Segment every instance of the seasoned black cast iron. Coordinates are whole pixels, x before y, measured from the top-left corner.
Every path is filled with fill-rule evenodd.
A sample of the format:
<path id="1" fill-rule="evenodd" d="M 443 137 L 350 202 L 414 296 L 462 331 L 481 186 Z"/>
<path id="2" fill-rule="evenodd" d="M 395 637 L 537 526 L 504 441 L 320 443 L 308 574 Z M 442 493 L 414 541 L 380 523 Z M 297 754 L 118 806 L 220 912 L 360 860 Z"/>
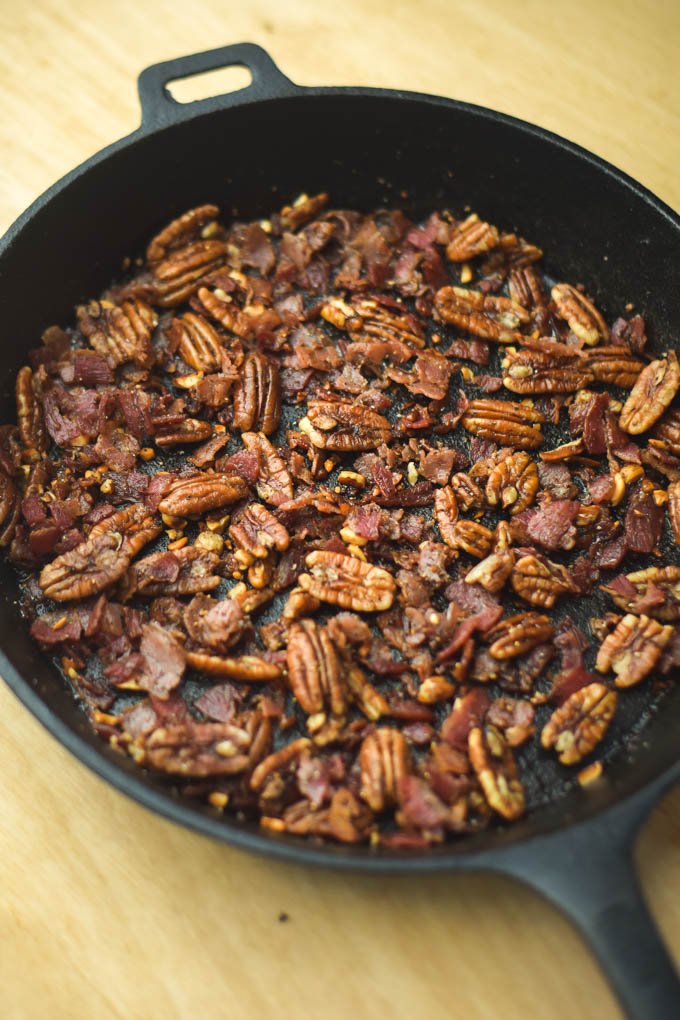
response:
<path id="1" fill-rule="evenodd" d="M 209 200 L 246 219 L 264 214 L 301 192 L 329 191 L 334 205 L 369 209 L 392 204 L 418 215 L 436 208 L 473 206 L 487 219 L 517 230 L 545 249 L 547 274 L 596 284 L 598 302 L 605 312 L 620 311 L 628 300 L 647 316 L 662 347 L 671 346 L 680 322 L 680 293 L 676 276 L 680 258 L 680 218 L 641 186 L 589 153 L 541 129 L 485 109 L 441 98 L 387 90 L 297 87 L 282 74 L 264 51 L 254 45 L 236 45 L 156 65 L 143 72 L 138 82 L 144 118 L 140 129 L 90 159 L 41 196 L 0 241 L 0 318 L 4 336 L 0 399 L 0 421 L 13 420 L 13 380 L 29 349 L 48 324 L 69 321 L 75 304 L 102 290 L 128 254 L 141 250 L 147 237 L 180 211 Z M 580 927 L 595 950 L 628 1016 L 640 1020 L 671 1020 L 680 1016 L 680 983 L 643 900 L 631 858 L 634 837 L 654 803 L 680 776 L 680 689 L 670 695 L 635 747 L 622 752 L 594 788 L 574 791 L 505 831 L 498 829 L 414 854 L 382 851 L 360 846 L 318 846 L 219 816 L 208 806 L 172 797 L 167 786 L 109 749 L 92 731 L 69 691 L 32 641 L 16 605 L 17 580 L 4 558 L 0 563 L 0 673 L 23 702 L 70 751 L 114 786 L 172 820 L 235 845 L 297 862 L 390 873 L 472 869 L 510 873 L 543 893 Z M 163 87 L 170 81 L 231 64 L 251 70 L 252 84 L 239 92 L 180 106 Z"/>

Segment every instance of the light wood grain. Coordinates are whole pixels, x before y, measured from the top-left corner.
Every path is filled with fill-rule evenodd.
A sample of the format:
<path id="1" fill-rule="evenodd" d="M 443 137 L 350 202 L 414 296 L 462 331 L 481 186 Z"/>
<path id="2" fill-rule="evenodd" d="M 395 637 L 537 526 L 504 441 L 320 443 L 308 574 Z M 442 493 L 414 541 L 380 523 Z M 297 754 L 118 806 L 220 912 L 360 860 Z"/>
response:
<path id="1" fill-rule="evenodd" d="M 294 1015 L 363 1020 L 374 1017 L 487 1020 L 558 1019 L 566 1012 L 583 1020 L 612 1020 L 620 1014 L 595 965 L 571 927 L 537 897 L 511 882 L 483 877 L 445 877 L 415 880 L 351 877 L 304 870 L 246 856 L 173 827 L 112 791 L 66 754 L 0 685 L 0 982 L 3 1016 L 10 1020 L 98 1018 L 188 1020 L 195 1017 L 255 1020 Z M 134 77 L 149 63 L 230 42 L 251 40 L 266 46 L 288 76 L 303 84 L 358 84 L 401 87 L 450 95 L 506 111 L 556 130 L 621 166 L 676 208 L 680 206 L 677 44 L 680 31 L 680 6 L 667 0 L 581 0 L 557 5 L 538 0 L 480 2 L 347 0 L 343 3 L 257 1 L 239 5 L 207 0 L 188 3 L 75 0 L 69 2 L 4 0 L 0 12 L 3 53 L 0 72 L 0 230 L 60 174 L 139 123 Z M 678 790 L 654 813 L 638 851 L 645 889 L 676 957 L 680 955 L 680 794 Z"/>

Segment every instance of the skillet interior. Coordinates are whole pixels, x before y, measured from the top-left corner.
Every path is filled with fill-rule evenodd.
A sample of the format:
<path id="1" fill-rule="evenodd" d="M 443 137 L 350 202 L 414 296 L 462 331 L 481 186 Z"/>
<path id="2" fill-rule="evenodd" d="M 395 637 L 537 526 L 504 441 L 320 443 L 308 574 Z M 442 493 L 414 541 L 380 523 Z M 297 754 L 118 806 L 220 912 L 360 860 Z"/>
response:
<path id="1" fill-rule="evenodd" d="M 481 110 L 446 101 L 345 90 L 306 90 L 305 94 L 206 114 L 156 133 L 119 142 L 44 204 L 36 203 L 20 232 L 11 231 L 0 249 L 0 318 L 7 339 L 0 376 L 0 420 L 13 420 L 13 376 L 47 324 L 69 321 L 76 303 L 100 291 L 118 271 L 124 257 L 139 252 L 146 238 L 177 212 L 208 199 L 245 218 L 264 214 L 301 191 L 328 190 L 333 205 L 370 209 L 382 205 L 400 206 L 415 216 L 446 205 L 458 211 L 468 204 L 501 227 L 514 229 L 546 249 L 546 274 L 586 283 L 610 321 L 630 301 L 646 316 L 660 347 L 673 345 L 673 326 L 680 321 L 680 292 L 673 281 L 680 254 L 679 221 L 647 194 L 591 158 L 533 128 Z M 30 639 L 15 601 L 17 588 L 14 570 L 2 561 L 0 568 L 0 671 L 54 733 L 92 767 L 132 795 L 184 823 L 249 847 L 362 866 L 370 859 L 386 863 L 386 856 L 360 847 L 314 847 L 293 838 L 262 836 L 257 830 L 220 817 L 208 807 L 177 798 L 164 783 L 147 776 L 100 742 L 50 665 Z M 476 853 L 584 819 L 645 785 L 675 763 L 680 732 L 680 692 L 674 691 L 634 744 L 629 744 L 607 768 L 604 781 L 586 793 L 574 790 L 505 832 L 494 830 L 410 858 L 412 866 L 448 865 Z M 637 716 L 647 700 L 644 688 L 628 701 L 629 716 Z"/>

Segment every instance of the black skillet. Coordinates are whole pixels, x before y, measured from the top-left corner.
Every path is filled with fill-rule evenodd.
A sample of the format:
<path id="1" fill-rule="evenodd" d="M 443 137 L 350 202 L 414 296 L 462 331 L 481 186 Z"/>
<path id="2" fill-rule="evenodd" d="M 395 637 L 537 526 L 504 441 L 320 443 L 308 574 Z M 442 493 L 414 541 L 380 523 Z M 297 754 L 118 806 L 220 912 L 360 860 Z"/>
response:
<path id="1" fill-rule="evenodd" d="M 366 209 L 395 204 L 417 215 L 438 207 L 471 205 L 491 221 L 517 230 L 547 250 L 546 271 L 563 279 L 588 281 L 606 315 L 618 314 L 629 300 L 647 316 L 662 347 L 673 343 L 680 320 L 680 218 L 640 185 L 590 153 L 542 129 L 486 109 L 436 97 L 394 91 L 348 88 L 300 88 L 284 76 L 262 49 L 244 43 L 149 67 L 138 79 L 144 121 L 137 131 L 91 158 L 41 196 L 0 241 L 0 320 L 4 336 L 0 421 L 13 420 L 12 380 L 46 325 L 69 321 L 74 304 L 103 289 L 126 255 L 142 249 L 146 239 L 170 217 L 195 204 L 216 200 L 227 215 L 261 216 L 302 191 L 329 191 L 334 205 Z M 411 855 L 351 846 L 319 846 L 291 837 L 265 835 L 255 827 L 220 817 L 210 808 L 181 798 L 98 741 L 68 690 L 31 641 L 17 605 L 15 572 L 0 561 L 0 672 L 24 704 L 79 759 L 117 788 L 172 820 L 235 845 L 300 863 L 385 873 L 483 869 L 513 875 L 544 894 L 578 925 L 593 947 L 627 1015 L 638 1020 L 669 1020 L 680 1016 L 680 983 L 643 900 L 632 860 L 633 839 L 654 804 L 680 776 L 680 690 L 670 695 L 636 742 L 622 748 L 600 781 L 586 790 L 572 790 L 515 825 Z M 167 82 L 233 64 L 250 69 L 253 83 L 233 94 L 180 105 L 165 90 Z"/>

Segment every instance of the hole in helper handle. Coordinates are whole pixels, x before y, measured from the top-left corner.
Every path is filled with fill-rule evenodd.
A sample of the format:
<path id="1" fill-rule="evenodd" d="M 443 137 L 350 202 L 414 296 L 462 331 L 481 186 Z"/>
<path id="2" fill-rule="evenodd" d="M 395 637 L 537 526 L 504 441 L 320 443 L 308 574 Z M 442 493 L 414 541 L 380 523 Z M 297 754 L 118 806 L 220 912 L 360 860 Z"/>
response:
<path id="1" fill-rule="evenodd" d="M 644 795 L 586 823 L 569 828 L 557 834 L 537 840 L 531 847 L 521 848 L 504 860 L 502 869 L 541 893 L 570 919 L 585 937 L 595 953 L 628 1020 L 676 1020 L 680 1015 L 680 978 L 676 965 L 665 946 L 644 899 L 632 857 L 635 836 L 659 794 L 643 791 Z"/>
<path id="2" fill-rule="evenodd" d="M 203 110 L 221 109 L 247 101 L 290 95 L 301 90 L 282 73 L 265 50 L 255 44 L 243 43 L 224 47 L 167 61 L 153 65 L 143 71 L 138 78 L 138 89 L 142 111 L 142 128 L 152 129 L 189 118 L 199 107 Z M 169 82 L 229 66 L 242 66 L 248 69 L 252 76 L 252 81 L 247 87 L 226 95 L 207 98 L 188 103 L 179 103 L 171 96 L 166 87 Z"/>

